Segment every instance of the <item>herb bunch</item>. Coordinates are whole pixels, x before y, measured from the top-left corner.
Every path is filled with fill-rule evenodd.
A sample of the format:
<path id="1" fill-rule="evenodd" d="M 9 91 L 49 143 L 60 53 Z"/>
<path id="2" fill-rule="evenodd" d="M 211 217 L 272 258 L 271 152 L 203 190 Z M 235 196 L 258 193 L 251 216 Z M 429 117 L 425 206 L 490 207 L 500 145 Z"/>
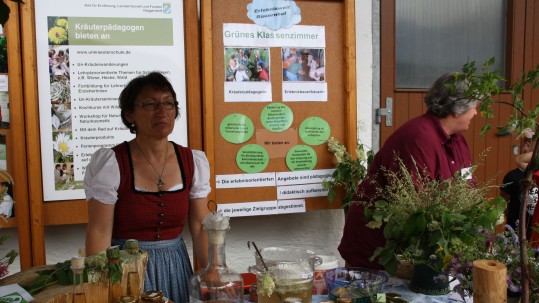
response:
<path id="1" fill-rule="evenodd" d="M 344 190 L 344 197 L 342 201 L 342 207 L 347 210 L 353 198 L 357 187 L 365 176 L 368 168 L 374 157 L 374 152 L 371 150 L 366 151 L 366 147 L 362 143 L 358 142 L 355 149 L 355 155 L 350 154 L 344 145 L 340 143 L 336 138 L 330 137 L 327 142 L 329 152 L 334 155 L 336 163 L 335 171 L 333 172 L 331 180 L 325 180 L 323 183 L 323 187 L 328 190 L 328 198 L 330 202 L 333 202 L 336 196 L 338 187 Z"/>
<path id="2" fill-rule="evenodd" d="M 378 195 L 382 199 L 367 204 L 365 214 L 368 219 L 367 226 L 371 228 L 383 228 L 386 243 L 384 247 L 378 247 L 371 259 L 380 258 L 380 262 L 390 274 L 394 274 L 399 264 L 397 254 L 415 263 L 425 263 L 441 273 L 443 269 L 443 258 L 448 255 L 453 255 L 455 247 L 472 243 L 479 229 L 484 228 L 492 232 L 497 224 L 502 219 L 506 204 L 504 198 L 498 197 L 489 202 L 486 196 L 490 186 L 482 186 L 474 187 L 466 177 L 457 173 L 453 178 L 441 181 L 432 179 L 418 168 L 408 170 L 401 159 L 397 158 L 399 170 L 395 171 L 382 170 L 388 181 L 384 188 L 378 188 Z"/>

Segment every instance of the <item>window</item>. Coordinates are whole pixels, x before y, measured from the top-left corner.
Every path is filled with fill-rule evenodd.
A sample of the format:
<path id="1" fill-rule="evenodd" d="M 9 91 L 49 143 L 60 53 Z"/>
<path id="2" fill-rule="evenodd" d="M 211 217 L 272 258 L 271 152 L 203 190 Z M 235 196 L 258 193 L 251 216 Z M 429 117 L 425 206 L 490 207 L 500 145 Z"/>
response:
<path id="1" fill-rule="evenodd" d="M 397 88 L 428 88 L 438 77 L 447 72 L 460 71 L 463 64 L 469 61 L 475 61 L 478 66 L 493 56 L 497 59 L 494 68 L 505 74 L 506 17 L 507 5 L 506 0 L 396 0 L 396 78 Z"/>

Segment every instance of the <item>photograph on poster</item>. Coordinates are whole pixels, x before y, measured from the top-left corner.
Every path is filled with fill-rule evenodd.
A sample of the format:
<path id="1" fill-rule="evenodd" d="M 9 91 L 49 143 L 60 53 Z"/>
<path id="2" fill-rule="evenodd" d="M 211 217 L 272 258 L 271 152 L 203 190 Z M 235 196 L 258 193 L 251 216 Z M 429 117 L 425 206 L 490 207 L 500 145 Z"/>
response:
<path id="1" fill-rule="evenodd" d="M 0 73 L 6 73 L 8 72 L 8 68 L 7 49 L 7 44 L 6 37 L 4 36 L 0 36 Z"/>
<path id="2" fill-rule="evenodd" d="M 50 46 L 48 51 L 49 69 L 50 76 L 53 78 L 62 79 L 67 78 L 68 81 L 70 77 L 69 72 L 70 71 L 69 66 L 69 50 L 68 46 Z"/>
<path id="3" fill-rule="evenodd" d="M 0 170 L 7 170 L 7 155 L 6 136 L 1 134 L 0 134 Z"/>
<path id="4" fill-rule="evenodd" d="M 80 182 L 75 182 L 74 177 L 73 150 L 72 132 L 53 132 L 54 161 L 55 165 L 54 172 L 55 190 L 71 190 L 77 188 L 82 188 Z"/>
<path id="5" fill-rule="evenodd" d="M 50 81 L 51 111 L 51 118 L 52 130 L 55 131 L 66 132 L 71 131 L 71 91 L 70 89 L 71 83 L 69 75 L 69 50 L 68 46 L 50 46 L 48 52 L 49 63 Z"/>
<path id="6" fill-rule="evenodd" d="M 269 81 L 270 79 L 269 63 L 270 53 L 269 48 L 225 48 L 225 81 L 232 82 L 259 81 Z"/>
<path id="7" fill-rule="evenodd" d="M 307 49 L 299 48 L 282 48 L 283 72 L 283 81 L 316 81 L 325 82 L 325 49 L 321 48 L 311 48 Z"/>
<path id="8" fill-rule="evenodd" d="M 12 183 L 8 182 L 0 182 L 0 195 L 1 199 L 0 204 L 0 216 L 4 218 L 14 217 L 13 205 L 14 203 L 12 188 Z"/>
<path id="9" fill-rule="evenodd" d="M 0 128 L 5 129 L 11 128 L 10 127 L 10 122 L 9 101 L 9 93 L 6 91 L 0 91 Z"/>
<path id="10" fill-rule="evenodd" d="M 48 37 L 49 45 L 68 45 L 68 17 L 48 16 L 47 20 L 48 28 Z"/>

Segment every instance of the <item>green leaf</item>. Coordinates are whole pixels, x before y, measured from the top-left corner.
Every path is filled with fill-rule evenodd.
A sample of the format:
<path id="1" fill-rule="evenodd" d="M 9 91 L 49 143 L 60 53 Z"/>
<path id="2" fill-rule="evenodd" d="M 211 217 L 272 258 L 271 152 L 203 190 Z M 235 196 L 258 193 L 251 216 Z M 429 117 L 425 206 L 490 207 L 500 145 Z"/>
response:
<path id="1" fill-rule="evenodd" d="M 418 212 L 410 216 L 410 217 L 405 223 L 403 228 L 403 232 L 407 235 L 411 235 L 419 233 L 423 233 L 425 231 L 427 222 L 425 216 L 426 215 L 422 212 Z"/>

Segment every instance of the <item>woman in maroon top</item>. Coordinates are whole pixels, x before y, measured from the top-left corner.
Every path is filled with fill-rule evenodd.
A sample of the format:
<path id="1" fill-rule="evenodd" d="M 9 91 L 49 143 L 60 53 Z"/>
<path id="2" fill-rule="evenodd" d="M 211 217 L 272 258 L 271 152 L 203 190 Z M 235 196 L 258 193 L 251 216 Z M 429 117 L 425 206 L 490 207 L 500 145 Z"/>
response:
<path id="1" fill-rule="evenodd" d="M 96 151 L 86 169 L 84 182 L 89 218 L 86 236 L 86 254 L 93 255 L 112 245 L 121 245 L 128 239 L 138 239 L 140 248 L 149 253 L 144 285 L 145 290 L 162 290 L 165 296 L 175 302 L 188 302 L 188 286 L 192 271 L 188 253 L 181 235 L 187 221 L 189 225 L 195 255 L 202 266 L 206 266 L 208 249 L 207 235 L 203 230 L 202 221 L 209 212 L 207 205 L 207 196 L 210 191 L 209 180 L 209 163 L 203 152 L 187 149 L 168 140 L 179 112 L 176 94 L 169 81 L 160 73 L 154 72 L 131 80 L 120 95 L 119 101 L 122 121 L 130 131 L 136 135 L 134 139 L 111 148 L 103 148 Z"/>
<path id="2" fill-rule="evenodd" d="M 412 168 L 417 165 L 419 171 L 425 171 L 433 179 L 438 180 L 449 179 L 458 171 L 471 180 L 471 155 L 465 139 L 461 133 L 467 130 L 472 119 L 477 113 L 476 109 L 477 101 L 464 98 L 464 92 L 467 87 L 463 82 L 457 83 L 455 92 L 449 91 L 445 85 L 455 80 L 454 73 L 448 73 L 439 78 L 433 85 L 427 94 L 424 101 L 428 109 L 426 113 L 407 122 L 400 127 L 389 137 L 375 157 L 363 182 L 358 185 L 354 201 L 373 201 L 377 199 L 375 195 L 377 186 L 384 187 L 387 182 L 386 177 L 383 173 L 382 166 L 391 171 L 398 171 L 397 155 L 406 166 Z M 347 215 L 342 238 L 338 250 L 348 266 L 356 266 L 374 268 L 383 268 L 376 261 L 372 262 L 368 260 L 374 253 L 375 248 L 386 245 L 382 229 L 372 229 L 367 227 L 365 218 L 363 205 L 356 203 L 351 205 Z"/>

